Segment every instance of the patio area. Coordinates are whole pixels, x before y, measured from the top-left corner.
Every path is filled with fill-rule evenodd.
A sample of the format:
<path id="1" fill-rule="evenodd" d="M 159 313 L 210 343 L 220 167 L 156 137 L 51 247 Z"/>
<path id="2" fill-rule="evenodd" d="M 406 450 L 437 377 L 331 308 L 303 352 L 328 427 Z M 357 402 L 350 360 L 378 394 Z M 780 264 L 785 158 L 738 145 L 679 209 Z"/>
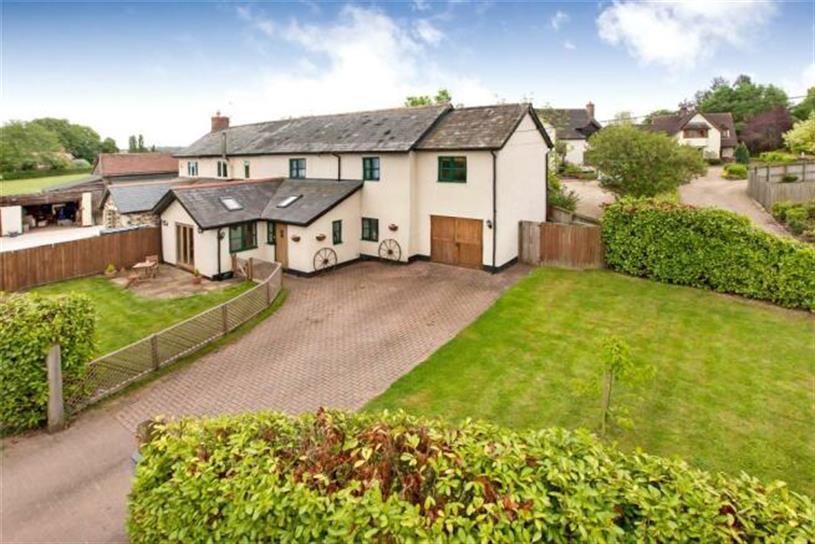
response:
<path id="1" fill-rule="evenodd" d="M 229 287 L 239 284 L 243 281 L 240 277 L 221 281 L 212 281 L 202 277 L 200 284 L 193 284 L 193 274 L 180 268 L 164 264 L 159 264 L 156 276 L 152 278 L 141 277 L 129 286 L 131 271 L 120 272 L 110 280 L 117 285 L 130 291 L 137 295 L 148 298 L 165 299 L 182 297 L 224 290 Z"/>

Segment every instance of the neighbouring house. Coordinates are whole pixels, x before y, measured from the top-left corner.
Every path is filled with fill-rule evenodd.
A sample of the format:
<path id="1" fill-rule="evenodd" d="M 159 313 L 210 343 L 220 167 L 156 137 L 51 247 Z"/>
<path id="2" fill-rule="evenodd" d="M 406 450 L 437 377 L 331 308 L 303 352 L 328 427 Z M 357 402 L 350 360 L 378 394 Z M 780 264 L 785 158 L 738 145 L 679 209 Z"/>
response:
<path id="1" fill-rule="evenodd" d="M 165 179 L 177 178 L 178 172 L 178 160 L 170 153 L 152 153 L 100 153 L 94 163 L 93 174 L 99 176 L 108 184 L 123 182 Z"/>
<path id="2" fill-rule="evenodd" d="M 677 139 L 680 143 L 698 148 L 705 159 L 731 159 L 738 141 L 733 120 L 731 113 L 704 113 L 692 110 L 683 110 L 674 115 L 656 116 L 646 128 L 656 132 L 662 132 Z"/>
<path id="3" fill-rule="evenodd" d="M 206 277 L 220 277 L 230 273 L 232 256 L 278 261 L 290 272 L 309 274 L 328 266 L 370 257 L 403 262 L 419 259 L 495 271 L 517 260 L 519 220 L 544 221 L 546 216 L 547 155 L 553 144 L 530 104 L 456 108 L 445 105 L 305 117 L 230 127 L 228 117 L 213 116 L 211 132 L 177 154 L 179 175 L 193 181 L 202 177 L 219 180 L 173 186 L 153 210 L 161 216 L 163 258 L 166 262 L 199 271 Z"/>
<path id="4" fill-rule="evenodd" d="M 566 150 L 564 158 L 565 162 L 584 167 L 584 156 L 590 136 L 601 129 L 602 125 L 595 119 L 595 105 L 589 101 L 584 108 L 563 109 L 553 108 L 539 110 L 545 117 L 548 124 L 554 127 L 556 142 L 565 142 Z"/>

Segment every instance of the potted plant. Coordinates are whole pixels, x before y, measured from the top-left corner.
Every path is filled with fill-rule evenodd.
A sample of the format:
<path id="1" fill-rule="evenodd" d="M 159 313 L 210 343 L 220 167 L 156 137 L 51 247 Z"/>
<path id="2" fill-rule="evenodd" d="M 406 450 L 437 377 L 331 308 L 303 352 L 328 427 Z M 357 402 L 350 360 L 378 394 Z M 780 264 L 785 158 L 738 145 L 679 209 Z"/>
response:
<path id="1" fill-rule="evenodd" d="M 192 282 L 194 285 L 198 285 L 202 283 L 202 278 L 200 272 L 196 267 L 193 271 L 193 277 Z"/>
<path id="2" fill-rule="evenodd" d="M 114 264 L 110 263 L 105 269 L 104 273 L 107 278 L 112 278 L 116 276 L 117 272 L 117 270 Z"/>

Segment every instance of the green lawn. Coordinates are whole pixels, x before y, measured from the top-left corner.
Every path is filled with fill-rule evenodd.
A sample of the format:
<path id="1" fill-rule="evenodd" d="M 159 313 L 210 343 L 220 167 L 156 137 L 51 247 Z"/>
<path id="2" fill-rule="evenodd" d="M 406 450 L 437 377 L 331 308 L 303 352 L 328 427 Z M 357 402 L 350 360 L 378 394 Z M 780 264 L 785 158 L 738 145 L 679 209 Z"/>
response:
<path id="1" fill-rule="evenodd" d="M 172 299 L 149 299 L 138 296 L 101 277 L 93 277 L 56 283 L 34 289 L 37 293 L 51 295 L 78 292 L 89 296 L 93 301 L 97 315 L 97 354 L 102 355 L 124 346 L 225 301 L 250 288 L 253 284 L 248 281 L 217 292 Z"/>
<path id="2" fill-rule="evenodd" d="M 4 196 L 39 192 L 43 189 L 56 185 L 81 180 L 90 176 L 86 173 L 80 174 L 73 174 L 30 179 L 10 180 L 0 180 L 0 196 Z"/>
<path id="3" fill-rule="evenodd" d="M 514 286 L 480 318 L 365 408 L 371 410 L 402 408 L 410 412 L 459 419 L 467 417 L 481 418 L 516 428 L 561 427 L 598 429 L 599 399 L 580 395 L 574 381 L 597 378 L 600 339 L 607 334 L 621 335 L 632 347 L 632 355 L 657 367 L 656 377 L 641 391 L 640 400 L 631 404 L 635 427 L 630 430 L 615 429 L 609 436 L 627 450 L 638 446 L 650 453 L 679 456 L 702 468 L 737 473 L 742 470 L 766 480 L 783 478 L 795 489 L 815 496 L 815 319 L 810 315 L 690 288 L 661 284 L 604 271 L 578 272 L 540 268 Z"/>

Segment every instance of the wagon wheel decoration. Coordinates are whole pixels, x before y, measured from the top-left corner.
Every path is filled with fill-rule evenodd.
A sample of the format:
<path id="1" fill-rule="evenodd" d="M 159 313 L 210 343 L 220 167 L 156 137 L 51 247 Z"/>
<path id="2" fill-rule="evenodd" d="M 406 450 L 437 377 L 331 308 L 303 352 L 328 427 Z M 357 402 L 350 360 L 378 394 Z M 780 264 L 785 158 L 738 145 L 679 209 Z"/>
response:
<path id="1" fill-rule="evenodd" d="M 320 272 L 332 269 L 333 267 L 337 265 L 338 259 L 336 252 L 331 248 L 322 248 L 315 253 L 313 260 L 313 266 L 315 271 Z"/>
<path id="2" fill-rule="evenodd" d="M 402 252 L 399 243 L 394 239 L 385 239 L 380 244 L 378 250 L 379 257 L 384 260 L 397 262 L 401 260 Z"/>

